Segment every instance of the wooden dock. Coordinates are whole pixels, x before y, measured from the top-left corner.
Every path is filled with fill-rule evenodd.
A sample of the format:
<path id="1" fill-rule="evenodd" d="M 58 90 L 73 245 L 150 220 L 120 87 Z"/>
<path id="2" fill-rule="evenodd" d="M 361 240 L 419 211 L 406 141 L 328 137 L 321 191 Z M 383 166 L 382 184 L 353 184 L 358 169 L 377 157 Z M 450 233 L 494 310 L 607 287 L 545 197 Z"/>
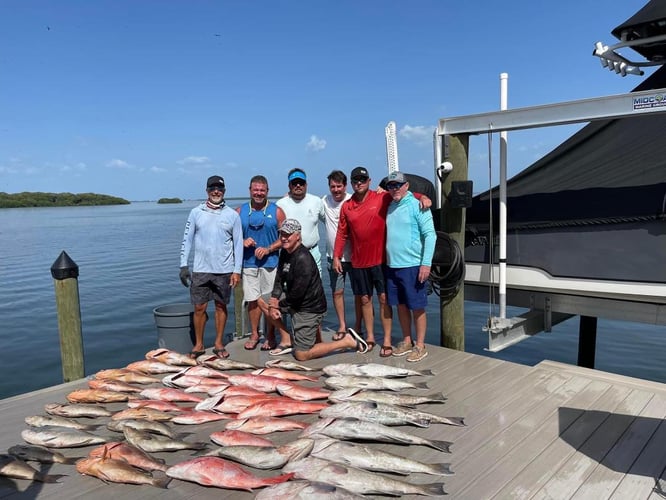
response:
<path id="1" fill-rule="evenodd" d="M 452 441 L 451 453 L 447 454 L 423 446 L 371 445 L 426 462 L 450 462 L 455 475 L 439 477 L 413 473 L 407 480 L 414 483 L 445 482 L 448 498 L 467 499 L 547 498 L 552 499 L 664 499 L 666 494 L 666 385 L 549 362 L 530 367 L 429 345 L 429 357 L 409 368 L 430 369 L 437 375 L 427 379 L 429 389 L 410 393 L 444 392 L 448 399 L 445 404 L 421 405 L 420 409 L 445 416 L 463 416 L 468 426 L 459 428 L 436 423 L 425 429 L 410 427 L 403 430 L 428 438 Z M 153 487 L 105 483 L 96 478 L 79 475 L 72 465 L 42 465 L 42 471 L 54 474 L 68 474 L 58 484 L 49 484 L 0 478 L 0 498 L 58 499 L 62 498 L 129 499 L 250 499 L 255 493 L 207 487 L 174 479 L 166 490 Z M 0 448 L 4 453 L 11 445 L 23 443 L 20 435 L 26 416 L 44 414 L 44 403 L 66 402 L 65 395 L 74 389 L 86 386 L 86 380 L 81 380 L 10 398 L 0 401 L 3 430 L 0 440 Z M 405 358 L 380 358 L 376 347 L 370 354 L 344 353 L 305 363 L 315 368 L 338 362 L 380 362 L 406 367 Z M 209 433 L 223 429 L 225 420 L 202 425 L 178 427 L 191 434 L 185 440 L 210 442 Z M 241 340 L 228 345 L 233 358 L 261 365 L 271 357 L 265 352 L 243 350 Z M 193 451 L 153 454 L 171 465 L 192 457 Z M 295 431 L 267 436 L 278 445 L 293 439 L 299 434 Z M 91 447 L 60 450 L 69 457 L 85 456 Z M 95 433 L 118 440 L 120 435 L 101 427 Z M 258 471 L 247 468 L 260 477 L 277 475 L 280 471 Z M 304 416 L 297 419 L 313 423 L 317 416 Z M 110 410 L 124 409 L 124 404 L 107 405 Z M 95 423 L 105 424 L 104 418 Z"/>

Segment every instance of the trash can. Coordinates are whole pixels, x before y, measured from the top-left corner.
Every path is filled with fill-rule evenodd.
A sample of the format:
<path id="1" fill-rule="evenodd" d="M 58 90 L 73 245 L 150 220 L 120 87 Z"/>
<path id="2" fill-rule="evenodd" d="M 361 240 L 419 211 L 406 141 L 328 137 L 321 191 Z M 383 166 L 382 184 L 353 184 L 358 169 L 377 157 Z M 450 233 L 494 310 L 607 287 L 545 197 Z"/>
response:
<path id="1" fill-rule="evenodd" d="M 194 330 L 192 320 L 194 310 L 192 304 L 188 303 L 180 303 L 176 304 L 170 304 L 157 307 L 153 310 L 155 322 L 158 334 L 158 347 L 164 348 L 185 354 L 191 352 L 195 342 Z"/>

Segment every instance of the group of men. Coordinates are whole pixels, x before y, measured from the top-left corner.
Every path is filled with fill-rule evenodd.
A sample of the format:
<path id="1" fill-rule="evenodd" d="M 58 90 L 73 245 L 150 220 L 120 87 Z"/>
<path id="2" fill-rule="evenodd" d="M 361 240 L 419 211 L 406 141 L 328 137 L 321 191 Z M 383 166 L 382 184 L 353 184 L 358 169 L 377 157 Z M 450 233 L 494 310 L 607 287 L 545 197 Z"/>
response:
<path id="1" fill-rule="evenodd" d="M 294 168 L 288 174 L 288 194 L 274 203 L 268 200 L 268 180 L 263 176 L 255 176 L 249 181 L 250 201 L 233 210 L 224 201 L 225 186 L 223 177 L 213 176 L 207 180 L 207 200 L 190 212 L 185 228 L 180 259 L 182 285 L 189 286 L 194 312 L 195 342 L 191 354 L 194 358 L 204 352 L 203 336 L 208 301 L 214 300 L 216 335 L 213 352 L 222 357 L 229 357 L 222 341 L 231 289 L 242 280 L 244 299 L 248 306 L 251 334 L 244 348 L 256 349 L 260 341 L 259 327 L 262 313 L 268 320 L 262 349 L 273 355 L 292 353 L 301 362 L 347 348 L 369 353 L 375 345 L 373 294 L 377 293 L 383 334 L 380 357 L 407 355 L 407 361 L 419 361 L 428 354 L 425 347 L 427 290 L 426 286 L 436 240 L 429 199 L 425 195 L 411 194 L 406 177 L 400 172 L 391 173 L 385 183 L 386 189 L 370 190 L 370 175 L 365 167 L 355 167 L 350 174 L 353 194 L 347 193 L 347 175 L 338 169 L 328 175 L 329 194 L 321 198 L 307 192 L 307 175 L 302 169 Z M 327 266 L 338 327 L 330 342 L 321 340 L 321 324 L 328 308 L 323 286 L 321 256 L 318 245 L 320 220 L 325 223 L 327 239 Z M 347 328 L 344 303 L 344 289 L 348 276 L 355 299 L 355 328 Z M 396 306 L 403 337 L 396 347 L 391 344 L 392 306 Z M 194 246 L 193 273 L 189 271 L 188 260 Z M 284 321 L 287 314 L 291 315 L 291 334 Z M 363 324 L 366 331 L 365 338 L 359 333 Z M 412 323 L 416 334 L 412 339 Z"/>

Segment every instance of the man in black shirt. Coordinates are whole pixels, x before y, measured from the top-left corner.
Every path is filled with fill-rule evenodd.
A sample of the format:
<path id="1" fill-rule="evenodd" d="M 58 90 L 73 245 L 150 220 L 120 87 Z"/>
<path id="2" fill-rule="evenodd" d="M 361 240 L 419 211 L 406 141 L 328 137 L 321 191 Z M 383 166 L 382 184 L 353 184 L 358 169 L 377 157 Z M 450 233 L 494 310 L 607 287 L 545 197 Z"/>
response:
<path id="1" fill-rule="evenodd" d="M 279 236 L 282 244 L 274 286 L 268 305 L 269 316 L 278 328 L 285 328 L 282 318 L 283 314 L 290 314 L 292 318 L 292 346 L 295 358 L 300 361 L 321 357 L 334 351 L 353 348 L 362 353 L 367 351 L 369 345 L 351 328 L 341 340 L 316 343 L 316 335 L 327 309 L 326 299 L 319 271 L 315 261 L 308 249 L 301 244 L 301 224 L 296 219 L 286 219 L 279 228 Z"/>

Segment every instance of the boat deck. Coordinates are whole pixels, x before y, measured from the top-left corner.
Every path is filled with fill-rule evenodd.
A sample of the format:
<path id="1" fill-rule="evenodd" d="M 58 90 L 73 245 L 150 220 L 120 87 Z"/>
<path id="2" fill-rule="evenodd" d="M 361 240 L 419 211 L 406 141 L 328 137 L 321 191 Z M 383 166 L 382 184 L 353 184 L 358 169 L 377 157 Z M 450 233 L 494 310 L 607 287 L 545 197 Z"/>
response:
<path id="1" fill-rule="evenodd" d="M 454 442 L 449 455 L 424 446 L 370 445 L 425 462 L 450 462 L 455 475 L 439 477 L 413 473 L 407 480 L 414 483 L 444 482 L 449 497 L 458 499 L 527 498 L 664 499 L 666 487 L 666 385 L 550 362 L 531 367 L 429 345 L 429 356 L 411 368 L 432 370 L 436 375 L 425 379 L 430 389 L 409 391 L 413 394 L 443 392 L 448 399 L 445 404 L 420 405 L 419 409 L 445 416 L 463 416 L 467 427 L 433 424 L 428 428 L 404 427 L 406 431 L 423 437 Z M 57 499 L 61 498 L 132 499 L 252 499 L 255 493 L 207 487 L 174 479 L 166 490 L 147 486 L 105 483 L 96 478 L 79 475 L 72 465 L 42 465 L 42 472 L 67 475 L 57 485 L 0 478 L 0 498 Z M 26 416 L 44 414 L 44 403 L 65 402 L 67 392 L 87 385 L 84 379 L 0 401 L 3 429 L 0 439 L 0 448 L 4 453 L 11 445 L 23 443 L 20 435 Z M 341 362 L 383 362 L 397 366 L 407 366 L 405 358 L 380 358 L 377 348 L 370 354 L 344 353 L 305 363 L 314 368 Z M 189 434 L 185 440 L 210 442 L 209 433 L 223 429 L 225 420 L 206 424 L 179 426 Z M 270 356 L 264 352 L 243 350 L 241 341 L 234 341 L 227 346 L 234 358 L 261 366 Z M 193 457 L 194 451 L 152 454 L 171 465 Z M 278 445 L 296 438 L 298 431 L 268 435 Z M 92 447 L 58 450 L 71 457 L 85 456 Z M 96 433 L 118 440 L 120 436 L 101 425 Z M 279 471 L 259 471 L 247 468 L 259 477 L 277 475 Z M 312 423 L 318 417 L 309 415 L 292 418 Z M 105 405 L 112 410 L 124 409 L 123 403 Z M 97 419 L 96 423 L 105 424 L 104 419 Z"/>

